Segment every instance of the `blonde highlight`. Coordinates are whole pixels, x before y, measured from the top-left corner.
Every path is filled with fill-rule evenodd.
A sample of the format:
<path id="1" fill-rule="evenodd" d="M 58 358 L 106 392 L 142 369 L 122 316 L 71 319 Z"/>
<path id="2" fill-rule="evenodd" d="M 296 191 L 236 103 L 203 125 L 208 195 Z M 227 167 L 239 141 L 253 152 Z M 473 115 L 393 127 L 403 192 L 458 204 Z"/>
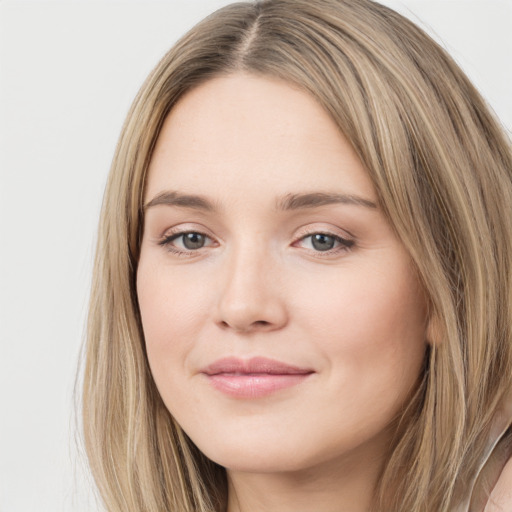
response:
<path id="1" fill-rule="evenodd" d="M 165 407 L 153 382 L 146 356 L 135 286 L 140 247 L 145 179 L 152 152 L 166 116 L 183 95 L 214 76 L 242 71 L 282 79 L 310 92 L 332 117 L 365 165 L 378 193 L 380 204 L 412 257 L 429 301 L 432 337 L 421 382 L 397 423 L 397 436 L 375 494 L 374 511 L 452 512 L 465 498 L 466 484 L 476 477 L 493 419 L 512 387 L 512 152 L 509 140 L 474 87 L 442 48 L 409 21 L 389 9 L 368 0 L 269 0 L 260 2 L 234 4 L 216 12 L 186 34 L 155 68 L 141 89 L 127 117 L 112 164 L 101 215 L 88 322 L 84 377 L 83 408 L 85 445 L 93 474 L 108 512 L 145 511 L 221 512 L 228 502 L 225 470 L 206 458 L 187 437 Z"/>

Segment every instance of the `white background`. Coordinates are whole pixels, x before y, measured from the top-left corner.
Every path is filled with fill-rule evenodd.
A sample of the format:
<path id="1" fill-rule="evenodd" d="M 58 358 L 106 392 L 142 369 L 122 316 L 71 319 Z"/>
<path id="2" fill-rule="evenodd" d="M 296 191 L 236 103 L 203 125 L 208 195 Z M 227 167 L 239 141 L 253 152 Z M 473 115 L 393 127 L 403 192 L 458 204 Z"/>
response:
<path id="1" fill-rule="evenodd" d="M 100 510 L 93 502 L 74 442 L 73 389 L 85 317 L 96 226 L 103 188 L 115 145 L 126 111 L 144 78 L 173 42 L 199 19 L 229 1 L 217 0 L 119 1 L 42 1 L 2 0 L 0 10 L 0 512 L 80 512 Z M 384 2 L 418 21 L 449 49 L 491 104 L 510 131 L 512 123 L 512 0 L 389 0 Z"/>

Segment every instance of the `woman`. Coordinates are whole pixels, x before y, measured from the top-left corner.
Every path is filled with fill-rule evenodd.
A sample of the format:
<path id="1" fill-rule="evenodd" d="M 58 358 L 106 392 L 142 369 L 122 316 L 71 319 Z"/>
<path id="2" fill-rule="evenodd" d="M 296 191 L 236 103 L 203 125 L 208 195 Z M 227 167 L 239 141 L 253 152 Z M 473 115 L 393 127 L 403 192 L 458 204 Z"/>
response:
<path id="1" fill-rule="evenodd" d="M 90 310 L 84 392 L 85 439 L 92 470 L 108 511 L 289 511 L 478 511 L 510 506 L 510 487 L 512 352 L 512 160 L 510 144 L 475 89 L 444 51 L 410 22 L 389 9 L 368 0 L 273 0 L 227 6 L 197 25 L 165 56 L 141 89 L 124 126 L 107 187 L 102 214 Z"/>

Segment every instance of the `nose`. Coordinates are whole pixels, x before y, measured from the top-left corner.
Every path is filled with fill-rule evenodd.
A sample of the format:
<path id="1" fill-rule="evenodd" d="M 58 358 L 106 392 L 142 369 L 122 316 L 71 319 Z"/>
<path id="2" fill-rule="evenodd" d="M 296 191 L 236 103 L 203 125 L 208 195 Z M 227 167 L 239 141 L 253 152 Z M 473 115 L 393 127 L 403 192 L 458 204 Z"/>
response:
<path id="1" fill-rule="evenodd" d="M 222 273 L 222 280 L 218 302 L 216 323 L 223 329 L 229 329 L 241 333 L 264 332 L 277 330 L 285 326 L 288 321 L 288 311 L 286 306 L 285 293 L 280 276 L 280 270 L 265 250 L 255 251 L 249 248 L 245 250 L 239 250 L 228 258 Z"/>

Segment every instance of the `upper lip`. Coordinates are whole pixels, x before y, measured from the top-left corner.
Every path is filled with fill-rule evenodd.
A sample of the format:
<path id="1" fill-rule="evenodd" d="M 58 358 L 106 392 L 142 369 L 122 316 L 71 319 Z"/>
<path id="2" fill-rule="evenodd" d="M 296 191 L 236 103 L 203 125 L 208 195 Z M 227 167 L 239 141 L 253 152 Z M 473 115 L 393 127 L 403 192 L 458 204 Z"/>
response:
<path id="1" fill-rule="evenodd" d="M 307 368 L 299 367 L 275 360 L 263 357 L 256 357 L 246 360 L 234 357 L 226 357 L 216 361 L 202 369 L 201 372 L 208 375 L 227 374 L 257 374 L 292 375 L 313 373 L 313 369 Z"/>

